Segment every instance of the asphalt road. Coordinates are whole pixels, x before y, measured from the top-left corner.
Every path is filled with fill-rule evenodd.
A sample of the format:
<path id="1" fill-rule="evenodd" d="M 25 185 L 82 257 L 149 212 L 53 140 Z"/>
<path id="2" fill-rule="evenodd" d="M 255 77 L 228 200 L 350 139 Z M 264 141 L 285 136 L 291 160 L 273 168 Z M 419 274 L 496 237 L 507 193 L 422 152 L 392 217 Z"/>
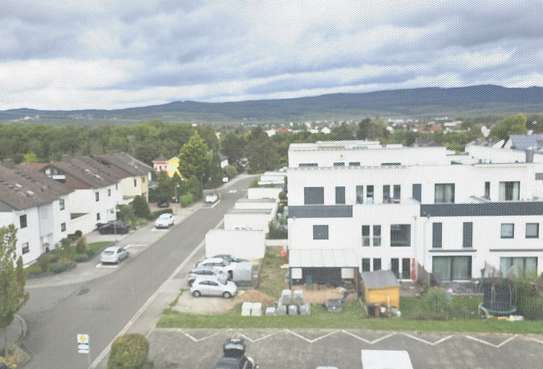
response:
<path id="1" fill-rule="evenodd" d="M 207 231 L 215 226 L 221 221 L 224 214 L 232 207 L 236 200 L 244 196 L 251 178 L 239 181 L 224 191 L 221 202 L 213 208 L 204 208 L 199 210 L 172 229 L 163 237 L 135 258 L 130 258 L 114 273 L 88 282 L 58 287 L 48 287 L 32 289 L 30 299 L 21 313 L 28 323 L 29 332 L 24 342 L 26 349 L 32 354 L 32 360 L 26 367 L 32 369 L 82 369 L 88 367 L 87 356 L 77 353 L 76 338 L 77 333 L 86 333 L 90 335 L 91 353 L 93 357 L 102 351 L 155 291 L 189 255 L 202 241 Z M 231 190 L 238 191 L 232 194 Z"/>

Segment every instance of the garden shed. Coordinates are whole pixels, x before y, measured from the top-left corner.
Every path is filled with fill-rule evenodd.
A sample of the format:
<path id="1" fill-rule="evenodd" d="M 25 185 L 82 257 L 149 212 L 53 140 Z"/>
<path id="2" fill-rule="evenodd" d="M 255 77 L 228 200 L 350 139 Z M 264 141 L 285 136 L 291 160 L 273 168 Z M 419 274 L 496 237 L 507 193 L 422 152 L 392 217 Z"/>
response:
<path id="1" fill-rule="evenodd" d="M 364 296 L 366 304 L 381 304 L 399 307 L 400 303 L 400 284 L 392 271 L 376 271 L 374 272 L 365 272 L 361 273 L 361 277 L 363 284 Z"/>

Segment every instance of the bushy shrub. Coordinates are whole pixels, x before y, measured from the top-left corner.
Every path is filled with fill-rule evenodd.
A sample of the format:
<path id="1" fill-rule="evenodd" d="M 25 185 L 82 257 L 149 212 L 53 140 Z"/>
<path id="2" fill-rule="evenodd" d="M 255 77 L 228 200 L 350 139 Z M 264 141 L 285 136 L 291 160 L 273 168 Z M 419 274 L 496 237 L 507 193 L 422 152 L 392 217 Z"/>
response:
<path id="1" fill-rule="evenodd" d="M 87 253 L 79 254 L 79 253 L 74 256 L 74 261 L 78 263 L 89 261 L 90 257 Z"/>
<path id="2" fill-rule="evenodd" d="M 57 262 L 59 259 L 58 253 L 54 252 L 49 252 L 51 253 L 42 254 L 37 260 L 36 264 L 40 266 L 41 272 L 47 272 L 50 264 L 53 263 Z"/>
<path id="3" fill-rule="evenodd" d="M 118 337 L 112 344 L 107 366 L 108 369 L 139 369 L 149 367 L 148 355 L 149 351 L 149 344 L 145 336 L 138 334 L 128 334 Z"/>
<path id="4" fill-rule="evenodd" d="M 284 226 L 274 221 L 273 221 L 269 223 L 269 231 L 267 237 L 269 239 L 287 239 L 288 237 L 288 229 Z"/>
<path id="5" fill-rule="evenodd" d="M 180 203 L 182 207 L 184 207 L 188 206 L 193 203 L 193 195 L 190 193 L 185 193 L 187 194 L 183 194 L 180 198 Z"/>
<path id="6" fill-rule="evenodd" d="M 45 270 L 43 270 L 40 264 L 36 262 L 30 266 L 24 269 L 27 276 L 33 276 L 38 275 L 48 270 L 47 269 L 46 267 Z"/>
<path id="7" fill-rule="evenodd" d="M 451 307 L 452 297 L 445 291 L 439 288 L 430 288 L 420 299 L 415 318 L 418 319 L 445 320 L 449 318 L 451 311 Z"/>
<path id="8" fill-rule="evenodd" d="M 75 267 L 76 263 L 72 260 L 65 258 L 61 258 L 56 262 L 49 264 L 48 270 L 53 273 L 57 273 L 56 274 L 64 272 Z"/>
<path id="9" fill-rule="evenodd" d="M 165 214 L 169 214 L 173 213 L 173 210 L 170 208 L 166 208 L 168 209 L 163 209 L 155 211 L 151 213 L 153 219 L 154 218 L 158 218 L 160 215 Z"/>
<path id="10" fill-rule="evenodd" d="M 80 237 L 77 241 L 75 249 L 77 254 L 86 254 L 87 250 L 87 242 L 85 237 Z"/>
<path id="11" fill-rule="evenodd" d="M 225 176 L 229 178 L 230 179 L 234 178 L 238 173 L 238 171 L 236 167 L 232 165 L 228 165 L 223 169 Z"/>
<path id="12" fill-rule="evenodd" d="M 513 303 L 517 308 L 518 312 L 523 315 L 526 319 L 535 320 L 543 319 L 543 297 L 538 294 L 535 282 L 529 279 L 516 279 L 513 283 Z"/>
<path id="13" fill-rule="evenodd" d="M 135 216 L 139 217 L 140 218 L 150 219 L 151 215 L 149 207 L 146 198 L 142 196 L 136 196 L 133 201 L 132 204 Z"/>

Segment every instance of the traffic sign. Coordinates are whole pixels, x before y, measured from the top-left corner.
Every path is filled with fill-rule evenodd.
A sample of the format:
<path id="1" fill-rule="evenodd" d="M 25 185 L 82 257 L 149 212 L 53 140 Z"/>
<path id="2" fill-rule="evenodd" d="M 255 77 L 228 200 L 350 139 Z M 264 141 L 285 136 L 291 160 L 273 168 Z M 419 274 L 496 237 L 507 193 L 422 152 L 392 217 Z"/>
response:
<path id="1" fill-rule="evenodd" d="M 90 352 L 90 342 L 89 335 L 87 334 L 78 334 L 77 337 L 78 353 L 83 354 L 89 354 Z"/>

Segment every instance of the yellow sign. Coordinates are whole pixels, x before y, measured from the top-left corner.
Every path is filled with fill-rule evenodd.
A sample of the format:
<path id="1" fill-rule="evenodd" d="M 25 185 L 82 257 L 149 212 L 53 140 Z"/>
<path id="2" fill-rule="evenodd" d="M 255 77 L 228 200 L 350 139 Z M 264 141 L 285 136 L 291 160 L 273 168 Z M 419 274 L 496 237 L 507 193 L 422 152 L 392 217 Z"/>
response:
<path id="1" fill-rule="evenodd" d="M 83 344 L 88 345 L 89 343 L 89 335 L 87 334 L 78 334 L 77 337 L 77 343 L 79 344 Z"/>

